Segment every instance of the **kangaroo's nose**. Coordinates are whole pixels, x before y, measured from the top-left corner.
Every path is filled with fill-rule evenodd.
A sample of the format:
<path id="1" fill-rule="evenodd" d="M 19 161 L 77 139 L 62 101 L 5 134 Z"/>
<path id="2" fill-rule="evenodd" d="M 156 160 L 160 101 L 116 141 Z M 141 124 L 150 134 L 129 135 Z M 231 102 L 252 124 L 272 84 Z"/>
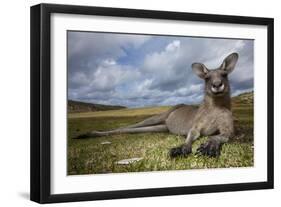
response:
<path id="1" fill-rule="evenodd" d="M 222 81 L 217 80 L 219 81 L 214 81 L 212 84 L 212 85 L 214 88 L 218 88 L 222 86 Z"/>

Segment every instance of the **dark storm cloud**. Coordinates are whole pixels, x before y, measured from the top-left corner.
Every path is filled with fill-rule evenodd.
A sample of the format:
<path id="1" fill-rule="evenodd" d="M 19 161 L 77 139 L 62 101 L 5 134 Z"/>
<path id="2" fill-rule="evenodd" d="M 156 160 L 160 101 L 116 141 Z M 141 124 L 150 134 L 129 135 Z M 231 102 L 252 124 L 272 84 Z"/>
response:
<path id="1" fill-rule="evenodd" d="M 253 41 L 249 40 L 216 39 L 206 38 L 174 37 L 135 35 L 109 34 L 102 33 L 68 32 L 68 63 L 69 99 L 72 99 L 104 104 L 115 104 L 135 107 L 153 105 L 171 105 L 181 103 L 197 103 L 202 100 L 203 86 L 203 81 L 194 75 L 191 70 L 191 64 L 194 62 L 202 62 L 209 68 L 215 68 L 219 66 L 227 55 L 233 52 L 238 52 L 240 57 L 235 70 L 229 77 L 233 93 L 234 94 L 253 89 Z"/>

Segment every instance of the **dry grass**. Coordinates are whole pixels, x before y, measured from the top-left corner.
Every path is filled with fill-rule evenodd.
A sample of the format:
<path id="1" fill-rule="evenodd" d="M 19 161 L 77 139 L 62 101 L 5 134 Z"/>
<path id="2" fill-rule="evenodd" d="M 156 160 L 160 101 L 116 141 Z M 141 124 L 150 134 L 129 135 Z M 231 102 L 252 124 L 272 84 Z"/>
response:
<path id="1" fill-rule="evenodd" d="M 138 108 L 122 109 L 118 110 L 102 111 L 91 112 L 75 113 L 68 114 L 68 118 L 78 118 L 97 117 L 123 117 L 142 116 L 149 116 L 161 113 L 169 109 L 171 107 L 167 106 L 162 106 L 160 107 L 154 107 Z"/>

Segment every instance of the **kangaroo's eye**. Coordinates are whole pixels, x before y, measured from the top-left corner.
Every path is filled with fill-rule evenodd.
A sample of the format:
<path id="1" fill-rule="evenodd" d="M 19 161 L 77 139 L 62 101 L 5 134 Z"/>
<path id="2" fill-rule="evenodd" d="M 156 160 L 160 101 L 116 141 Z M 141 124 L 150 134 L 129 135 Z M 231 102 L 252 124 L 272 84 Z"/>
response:
<path id="1" fill-rule="evenodd" d="M 229 74 L 226 72 L 222 72 L 222 74 L 220 74 L 224 77 L 225 77 Z"/>

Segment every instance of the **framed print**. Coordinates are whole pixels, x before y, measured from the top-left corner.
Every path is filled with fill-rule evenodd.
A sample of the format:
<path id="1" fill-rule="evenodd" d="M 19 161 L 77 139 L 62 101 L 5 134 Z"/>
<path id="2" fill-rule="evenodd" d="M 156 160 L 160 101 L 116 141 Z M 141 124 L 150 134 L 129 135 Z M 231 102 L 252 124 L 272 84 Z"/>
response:
<path id="1" fill-rule="evenodd" d="M 42 203 L 96 200 L 231 191 L 262 189 L 273 189 L 273 19 L 269 18 L 233 16 L 97 7 L 44 4 L 31 6 L 31 200 Z"/>

